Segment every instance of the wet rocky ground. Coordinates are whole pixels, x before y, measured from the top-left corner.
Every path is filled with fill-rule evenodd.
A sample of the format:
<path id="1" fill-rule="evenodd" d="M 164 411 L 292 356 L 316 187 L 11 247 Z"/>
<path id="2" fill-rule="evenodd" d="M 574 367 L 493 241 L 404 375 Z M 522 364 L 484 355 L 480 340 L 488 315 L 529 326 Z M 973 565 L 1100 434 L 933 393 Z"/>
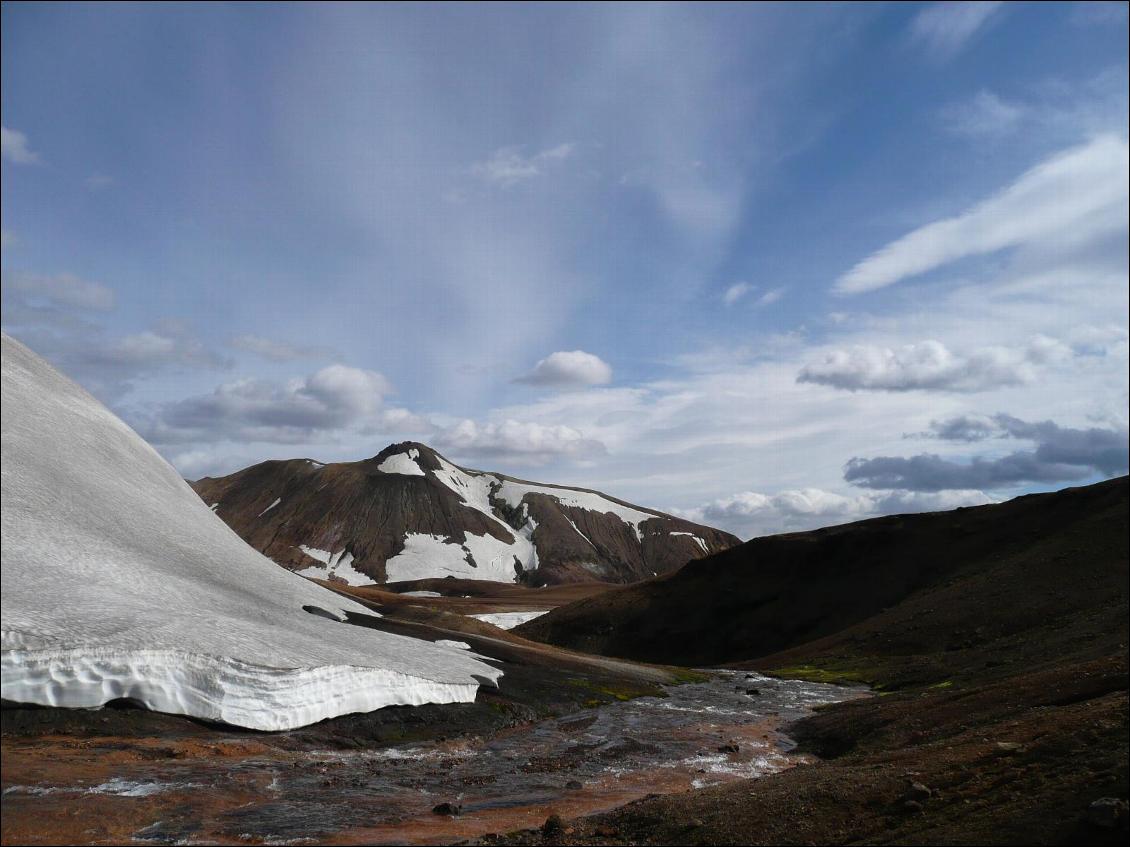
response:
<path id="1" fill-rule="evenodd" d="M 140 722 L 110 710 L 82 715 L 70 714 L 70 727 L 52 710 L 35 710 L 5 711 L 2 787 L 4 843 L 447 843 L 540 825 L 553 814 L 572 818 L 607 811 L 652 794 L 676 793 L 776 773 L 802 761 L 780 729 L 820 705 L 864 696 L 861 690 L 728 671 L 712 673 L 703 681 L 665 687 L 662 694 L 576 706 L 556 716 L 523 724 L 458 728 L 458 721 L 432 723 L 431 739 L 396 743 L 360 732 L 353 746 L 324 728 L 296 734 L 241 733 L 164 716 L 148 716 Z M 124 732 L 126 726 L 148 726 L 150 731 Z M 577 688 L 587 689 L 588 681 L 576 677 Z M 451 735 L 435 735 L 446 724 Z"/>

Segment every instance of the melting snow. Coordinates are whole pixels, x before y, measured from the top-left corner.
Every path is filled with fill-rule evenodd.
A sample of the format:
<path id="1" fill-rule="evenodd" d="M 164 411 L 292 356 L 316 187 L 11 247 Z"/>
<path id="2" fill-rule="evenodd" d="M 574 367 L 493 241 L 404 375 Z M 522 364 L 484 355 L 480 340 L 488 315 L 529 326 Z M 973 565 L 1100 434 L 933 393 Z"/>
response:
<path id="1" fill-rule="evenodd" d="M 308 567 L 296 572 L 302 576 L 323 579 L 328 579 L 331 575 L 340 578 L 352 586 L 369 585 L 375 582 L 372 578 L 352 568 L 353 554 L 343 550 L 336 554 L 304 545 L 300 545 L 300 549 L 307 555 L 325 564 L 325 568 L 314 566 Z"/>
<path id="2" fill-rule="evenodd" d="M 389 474 L 397 474 L 413 476 L 424 476 L 425 472 L 420 467 L 415 460 L 418 455 L 418 451 L 414 449 L 407 454 L 401 453 L 390 455 L 378 465 L 378 471 Z"/>
<path id="3" fill-rule="evenodd" d="M 703 552 L 708 554 L 710 552 L 707 543 L 700 537 L 690 532 L 680 531 L 676 532 L 674 531 L 669 533 L 670 536 L 689 536 L 696 542 Z"/>
<path id="4" fill-rule="evenodd" d="M 273 502 L 257 515 L 257 517 L 260 517 L 268 512 L 274 508 L 281 503 L 281 498 L 276 498 Z"/>
<path id="5" fill-rule="evenodd" d="M 462 650 L 471 650 L 471 645 L 465 642 L 451 640 L 441 639 L 434 642 L 436 644 Z"/>
<path id="6" fill-rule="evenodd" d="M 639 524 L 659 516 L 653 513 L 646 512 L 617 503 L 596 493 L 573 489 L 519 482 L 507 479 L 502 481 L 494 496 L 515 507 L 521 504 L 523 499 L 527 494 L 536 493 L 551 496 L 563 505 L 603 513 L 612 513 L 631 526 L 638 540 L 643 540 Z"/>
<path id="7" fill-rule="evenodd" d="M 2 362 L 2 589 L 3 645 L 0 661 L 3 699 L 41 705 L 90 708 L 118 698 L 132 698 L 153 709 L 263 730 L 283 730 L 339 715 L 392 705 L 473 701 L 481 678 L 498 679 L 500 672 L 467 653 L 402 636 L 344 624 L 304 611 L 303 606 L 366 613 L 362 606 L 287 572 L 248 546 L 207 507 L 169 464 L 101 404 L 26 348 L 4 334 Z M 349 566 L 340 554 L 335 567 Z"/>
<path id="8" fill-rule="evenodd" d="M 514 546 L 490 536 L 478 536 L 467 532 L 464 543 L 448 543 L 444 536 L 421 533 L 408 533 L 405 539 L 403 551 L 385 562 L 386 575 L 389 582 L 404 581 L 450 575 L 458 577 L 506 582 L 513 582 L 515 577 L 513 554 Z M 469 552 L 476 564 L 475 568 L 466 560 Z"/>
<path id="9" fill-rule="evenodd" d="M 470 617 L 489 623 L 506 630 L 514 628 L 528 621 L 547 614 L 550 609 L 532 611 L 495 613 L 470 615 Z"/>

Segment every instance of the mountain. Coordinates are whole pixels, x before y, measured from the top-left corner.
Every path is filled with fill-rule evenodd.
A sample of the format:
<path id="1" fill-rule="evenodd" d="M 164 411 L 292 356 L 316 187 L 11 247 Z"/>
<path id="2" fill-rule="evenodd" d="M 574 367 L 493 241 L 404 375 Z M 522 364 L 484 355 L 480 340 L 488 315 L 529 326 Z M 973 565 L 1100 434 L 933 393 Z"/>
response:
<path id="1" fill-rule="evenodd" d="M 598 843 L 602 835 L 614 834 L 619 844 L 1126 844 L 1128 814 L 1128 559 L 1130 555 L 1130 481 L 1124 477 L 1089 486 L 1018 498 L 1007 503 L 932 514 L 888 517 L 810 532 L 757 539 L 645 584 L 618 588 L 563 606 L 512 631 L 514 635 L 621 657 L 696 665 L 728 664 L 790 678 L 871 685 L 880 694 L 826 707 L 786 729 L 815 763 L 756 781 L 645 799 L 609 813 L 565 821 L 572 843 Z M 491 843 L 542 844 L 542 832 L 534 830 Z"/>
<path id="2" fill-rule="evenodd" d="M 890 668 L 898 664 L 907 678 L 999 650 L 1003 639 L 1040 645 L 1033 659 L 1086 645 L 1076 635 L 1126 630 L 1128 477 L 1086 487 L 1023 497 L 1004 503 L 937 513 L 891 516 L 813 531 L 760 538 L 696 562 L 670 576 L 566 605 L 519 628 L 523 636 L 604 655 L 695 666 L 751 660 L 787 651 L 791 662 L 836 655 Z"/>
<path id="3" fill-rule="evenodd" d="M 480 681 L 497 679 L 501 673 L 465 651 L 345 623 L 346 613 L 372 616 L 364 606 L 282 570 L 240 540 L 149 445 L 86 392 L 5 333 L 2 343 L 2 661 L 2 696 L 5 701 L 67 707 L 93 707 L 124 698 L 157 710 L 264 730 L 288 729 L 330 717 L 392 705 L 474 701 Z"/>
<path id="4" fill-rule="evenodd" d="M 423 443 L 406 442 L 391 445 L 372 458 L 358 462 L 325 464 L 306 459 L 264 462 L 221 478 L 203 478 L 191 484 L 201 498 L 249 544 L 283 566 L 306 575 L 360 584 L 446 577 L 525 583 L 535 585 L 588 581 L 631 583 L 676 570 L 690 560 L 721 551 L 739 542 L 733 535 L 584 489 L 530 482 L 501 474 L 460 468 Z"/>

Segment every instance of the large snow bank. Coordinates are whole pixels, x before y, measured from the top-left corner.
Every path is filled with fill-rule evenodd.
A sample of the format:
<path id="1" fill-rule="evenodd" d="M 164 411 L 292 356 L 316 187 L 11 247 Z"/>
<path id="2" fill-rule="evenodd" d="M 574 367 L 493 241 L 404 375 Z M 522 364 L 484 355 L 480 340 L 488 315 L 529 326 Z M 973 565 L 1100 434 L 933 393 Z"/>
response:
<path id="1" fill-rule="evenodd" d="M 153 709 L 264 730 L 289 729 L 334 716 L 400 704 L 472 701 L 481 678 L 496 680 L 501 673 L 462 650 L 338 622 L 344 611 L 367 612 L 363 607 L 278 567 L 240 540 L 149 445 L 89 395 L 18 342 L 2 336 L 2 532 L 0 550 L 2 573 L 2 698 L 51 706 L 94 707 L 118 698 L 132 698 Z M 310 614 L 303 606 L 330 614 Z"/>

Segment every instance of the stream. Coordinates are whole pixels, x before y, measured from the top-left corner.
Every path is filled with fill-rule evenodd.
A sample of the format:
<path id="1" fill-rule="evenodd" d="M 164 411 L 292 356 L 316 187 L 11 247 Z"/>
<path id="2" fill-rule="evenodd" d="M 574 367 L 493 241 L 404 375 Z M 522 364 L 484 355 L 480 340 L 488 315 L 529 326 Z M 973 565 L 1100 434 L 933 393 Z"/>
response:
<path id="1" fill-rule="evenodd" d="M 808 713 L 814 706 L 864 696 L 862 691 L 821 684 L 773 679 L 743 672 L 715 671 L 708 682 L 668 687 L 666 698 L 644 697 L 590 709 L 506 731 L 489 739 L 467 738 L 408 746 L 354 751 L 294 752 L 248 747 L 243 753 L 132 761 L 111 779 L 94 775 L 73 785 L 4 785 L 5 814 L 80 814 L 84 806 L 111 823 L 107 841 L 127 830 L 134 843 L 306 843 L 435 844 L 541 825 L 551 812 L 569 817 L 605 811 L 652 793 L 671 793 L 774 773 L 801 761 L 779 727 Z M 89 840 L 97 842 L 99 832 L 89 830 Z"/>

